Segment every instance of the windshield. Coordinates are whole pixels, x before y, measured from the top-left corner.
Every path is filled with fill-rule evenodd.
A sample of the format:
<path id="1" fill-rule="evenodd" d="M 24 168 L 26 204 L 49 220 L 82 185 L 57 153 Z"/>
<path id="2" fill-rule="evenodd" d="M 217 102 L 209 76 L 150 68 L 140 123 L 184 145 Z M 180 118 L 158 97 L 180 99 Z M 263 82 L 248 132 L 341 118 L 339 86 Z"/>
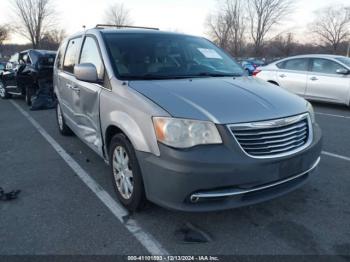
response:
<path id="1" fill-rule="evenodd" d="M 335 59 L 341 62 L 349 67 L 350 67 L 350 58 L 346 57 L 338 57 Z"/>
<path id="2" fill-rule="evenodd" d="M 0 70 L 3 70 L 5 67 L 5 65 L 1 63 L 0 64 Z"/>
<path id="3" fill-rule="evenodd" d="M 119 78 L 124 80 L 143 79 L 171 79 L 176 78 L 207 77 L 242 76 L 244 73 L 243 69 L 229 56 L 209 41 L 202 38 L 189 36 L 168 34 L 116 33 L 105 33 L 104 36 L 110 57 L 116 74 Z"/>

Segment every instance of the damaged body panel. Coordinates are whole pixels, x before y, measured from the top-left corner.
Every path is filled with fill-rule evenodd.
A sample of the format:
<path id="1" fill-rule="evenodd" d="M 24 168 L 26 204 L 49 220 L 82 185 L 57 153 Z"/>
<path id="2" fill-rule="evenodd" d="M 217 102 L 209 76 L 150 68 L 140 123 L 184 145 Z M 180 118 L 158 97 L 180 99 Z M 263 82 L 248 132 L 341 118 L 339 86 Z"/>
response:
<path id="1" fill-rule="evenodd" d="M 50 85 L 51 89 L 51 94 L 53 94 L 52 82 L 53 76 L 53 69 L 56 52 L 44 50 L 27 50 L 13 55 L 6 65 L 5 71 L 0 76 L 0 94 L 2 98 L 7 98 L 13 95 L 17 95 L 24 96 L 28 105 L 31 105 L 31 100 L 38 90 L 41 84 L 46 85 L 44 86 Z"/>

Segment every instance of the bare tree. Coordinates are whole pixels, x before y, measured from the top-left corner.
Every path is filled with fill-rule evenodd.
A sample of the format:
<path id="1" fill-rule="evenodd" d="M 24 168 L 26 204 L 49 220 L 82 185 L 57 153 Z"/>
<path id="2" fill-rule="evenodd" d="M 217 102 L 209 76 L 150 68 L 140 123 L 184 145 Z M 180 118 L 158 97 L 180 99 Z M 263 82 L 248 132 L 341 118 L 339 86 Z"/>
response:
<path id="1" fill-rule="evenodd" d="M 19 25 L 15 27 L 16 31 L 31 41 L 32 45 L 35 49 L 40 47 L 40 43 L 44 35 L 50 30 L 53 25 L 53 20 L 55 17 L 55 12 L 51 4 L 52 0 L 14 0 L 12 5 L 16 16 L 16 23 Z"/>
<path id="2" fill-rule="evenodd" d="M 218 11 L 214 14 L 209 15 L 207 19 L 206 24 L 209 30 L 208 31 L 209 34 L 219 46 L 227 50 L 232 52 L 235 56 L 239 55 L 241 50 L 244 43 L 245 22 L 245 18 L 246 20 L 243 4 L 241 0 L 226 0 L 220 2 L 220 7 Z"/>
<path id="3" fill-rule="evenodd" d="M 8 39 L 9 35 L 9 31 L 8 26 L 4 25 L 0 25 L 0 46 L 2 46 L 3 42 Z"/>
<path id="4" fill-rule="evenodd" d="M 294 37 L 292 33 L 286 33 L 288 34 L 284 35 L 281 34 L 277 36 L 271 41 L 270 46 L 275 47 L 279 52 L 281 56 L 286 57 L 287 57 L 291 55 L 296 44 L 295 40 L 294 42 Z"/>
<path id="5" fill-rule="evenodd" d="M 316 12 L 317 16 L 315 20 L 310 26 L 313 33 L 320 39 L 323 44 L 331 46 L 334 53 L 337 53 L 340 43 L 346 40 L 350 37 L 350 7 L 338 6 L 328 6 L 327 8 L 321 9 Z"/>
<path id="6" fill-rule="evenodd" d="M 53 30 L 46 32 L 46 33 L 42 39 L 41 42 L 41 48 L 51 50 L 57 50 L 59 46 L 64 39 L 67 35 L 65 30 L 63 30 L 53 29 Z"/>
<path id="7" fill-rule="evenodd" d="M 105 21 L 107 24 L 118 25 L 131 25 L 132 23 L 132 21 L 130 15 L 130 10 L 124 6 L 124 4 L 119 3 L 115 3 L 107 8 L 105 12 Z"/>
<path id="8" fill-rule="evenodd" d="M 275 24 L 279 23 L 286 15 L 291 9 L 292 1 L 290 0 L 247 0 L 248 4 L 248 11 L 250 26 L 250 34 L 252 38 L 253 42 L 255 55 L 261 54 L 262 49 L 267 34 Z"/>

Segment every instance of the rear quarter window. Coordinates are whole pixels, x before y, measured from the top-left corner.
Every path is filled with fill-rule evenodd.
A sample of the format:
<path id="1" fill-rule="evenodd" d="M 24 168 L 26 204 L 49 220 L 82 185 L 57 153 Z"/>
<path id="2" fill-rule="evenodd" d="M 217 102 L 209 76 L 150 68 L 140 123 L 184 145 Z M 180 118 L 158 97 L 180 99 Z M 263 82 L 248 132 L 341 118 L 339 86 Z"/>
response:
<path id="1" fill-rule="evenodd" d="M 63 61 L 65 50 L 67 46 L 67 43 L 65 42 L 63 43 L 62 43 L 58 50 L 56 57 L 56 59 L 55 66 L 60 69 L 64 68 L 63 67 Z"/>
<path id="2" fill-rule="evenodd" d="M 63 64 L 63 69 L 65 72 L 72 73 L 73 75 L 75 65 L 78 57 L 82 39 L 81 37 L 72 39 L 68 42 L 68 46 L 66 52 Z"/>

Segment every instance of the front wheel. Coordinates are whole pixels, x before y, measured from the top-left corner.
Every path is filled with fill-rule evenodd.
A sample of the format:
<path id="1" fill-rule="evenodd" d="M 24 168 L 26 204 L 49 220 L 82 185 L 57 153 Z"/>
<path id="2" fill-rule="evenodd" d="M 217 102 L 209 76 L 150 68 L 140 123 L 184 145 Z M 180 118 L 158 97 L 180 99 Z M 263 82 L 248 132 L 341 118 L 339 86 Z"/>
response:
<path id="1" fill-rule="evenodd" d="M 11 97 L 10 93 L 9 95 L 8 93 L 3 82 L 1 80 L 0 82 L 0 96 L 2 99 L 6 99 Z"/>
<path id="2" fill-rule="evenodd" d="M 132 145 L 126 137 L 122 134 L 116 134 L 112 139 L 109 153 L 110 165 L 113 183 L 119 200 L 128 210 L 132 212 L 137 211 L 141 209 L 145 206 L 146 200 L 144 189 L 143 181 L 141 171 L 134 149 Z"/>

